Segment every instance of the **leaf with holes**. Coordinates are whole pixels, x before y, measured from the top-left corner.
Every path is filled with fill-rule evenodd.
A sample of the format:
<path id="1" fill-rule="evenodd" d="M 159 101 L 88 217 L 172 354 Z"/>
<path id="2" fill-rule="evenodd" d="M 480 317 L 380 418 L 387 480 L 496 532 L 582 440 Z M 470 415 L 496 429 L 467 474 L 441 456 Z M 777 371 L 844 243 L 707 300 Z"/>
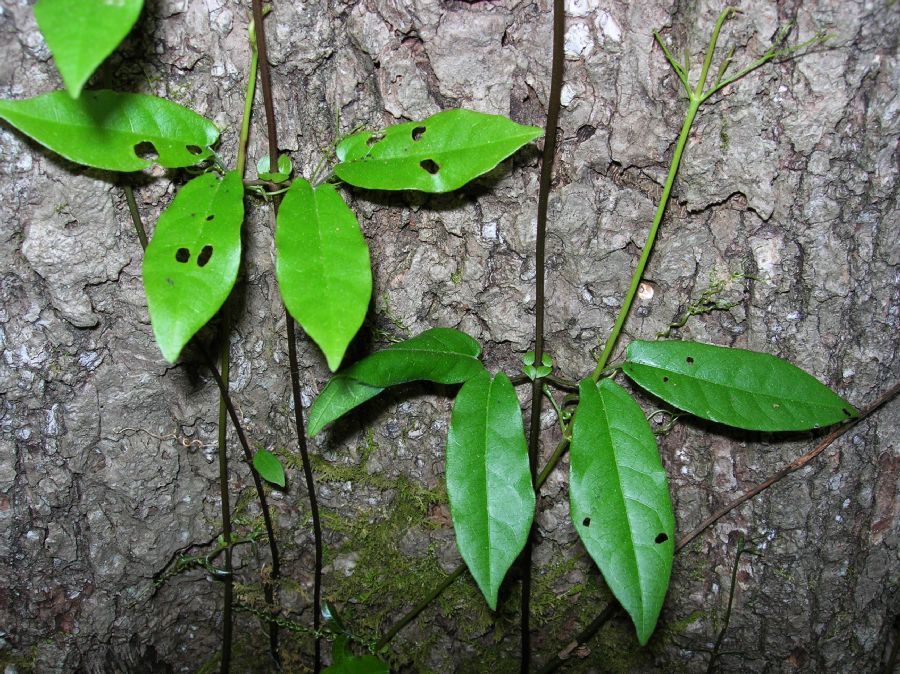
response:
<path id="1" fill-rule="evenodd" d="M 276 276 L 287 309 L 322 350 L 332 371 L 337 369 L 349 344 L 361 326 L 366 314 L 371 296 L 372 281 L 368 246 L 354 215 L 332 185 L 324 184 L 314 189 L 306 180 L 299 178 L 292 183 L 279 209 L 276 232 Z"/>
<path id="2" fill-rule="evenodd" d="M 215 315 L 229 295 L 237 277 L 241 253 L 240 231 L 243 218 L 243 184 L 238 172 L 230 172 L 222 179 L 211 173 L 198 176 L 182 187 L 171 204 L 160 216 L 154 235 L 145 253 L 143 268 L 143 278 L 153 330 L 164 357 L 173 363 L 191 337 Z"/>
<path id="3" fill-rule="evenodd" d="M 645 644 L 654 630 L 668 586 L 674 552 L 674 517 L 665 474 L 659 456 L 655 438 L 642 410 L 622 387 L 607 379 L 596 386 L 589 378 L 580 383 L 580 400 L 575 416 L 570 454 L 570 511 L 574 525 L 588 552 L 600 569 L 608 586 L 633 620 L 640 643 Z"/>
<path id="4" fill-rule="evenodd" d="M 262 478 L 271 483 L 285 488 L 285 474 L 283 466 L 277 457 L 271 452 L 265 449 L 260 449 L 252 456 L 253 466 Z"/>
<path id="5" fill-rule="evenodd" d="M 484 371 L 479 359 L 481 348 L 477 341 L 462 332 L 447 328 L 432 328 L 413 338 L 390 346 L 363 359 L 341 373 L 364 384 L 383 388 L 418 380 L 425 380 L 443 384 L 459 384 Z"/>
<path id="6" fill-rule="evenodd" d="M 78 99 L 73 99 L 63 90 L 23 100 L 0 100 L 0 117 L 34 140 L 73 162 L 97 168 L 116 171 L 138 171 L 150 166 L 152 162 L 140 157 L 138 153 L 151 148 L 158 156 L 155 162 L 167 168 L 193 166 L 213 155 L 209 146 L 216 142 L 219 134 L 213 123 L 181 105 L 153 96 L 100 90 L 84 92 Z"/>
<path id="7" fill-rule="evenodd" d="M 335 168 L 336 175 L 342 180 L 357 187 L 386 190 L 418 190 L 426 192 L 446 192 L 458 189 L 473 179 L 489 171 L 524 145 L 542 135 L 542 129 L 518 124 L 504 117 L 460 109 L 440 112 L 421 122 L 412 122 L 393 126 L 378 134 L 364 132 L 347 137 L 336 147 L 340 163 Z"/>
<path id="8" fill-rule="evenodd" d="M 790 363 L 768 354 L 685 341 L 634 342 L 628 345 L 623 371 L 637 384 L 675 407 L 702 418 L 743 429 L 765 431 L 796 431 L 827 426 L 857 416 L 857 410 L 810 375 Z"/>
<path id="9" fill-rule="evenodd" d="M 34 8 L 35 17 L 65 84 L 72 97 L 78 97 L 84 85 L 94 71 L 115 49 L 135 25 L 143 5 L 143 0 L 77 0 L 39 0 Z"/>
<path id="10" fill-rule="evenodd" d="M 369 386 L 340 374 L 333 377 L 326 385 L 314 402 L 309 412 L 307 435 L 312 437 L 319 433 L 325 426 L 361 404 L 381 393 L 384 389 L 380 387 Z"/>
<path id="11" fill-rule="evenodd" d="M 459 384 L 484 370 L 478 358 L 481 351 L 479 344 L 469 336 L 453 329 L 435 328 L 422 333 L 414 338 L 393 345 L 369 356 L 343 371 L 331 379 L 313 404 L 309 414 L 309 437 L 317 434 L 321 429 L 347 412 L 382 392 L 384 388 L 418 380 L 425 380 L 443 384 Z"/>
<path id="12" fill-rule="evenodd" d="M 488 372 L 483 371 L 463 384 L 454 403 L 446 451 L 446 484 L 458 549 L 491 609 L 496 610 L 498 592 L 505 575 L 524 547 L 531 527 L 535 506 L 535 499 L 520 406 L 514 388 L 505 374 L 499 373 L 492 379 Z"/>

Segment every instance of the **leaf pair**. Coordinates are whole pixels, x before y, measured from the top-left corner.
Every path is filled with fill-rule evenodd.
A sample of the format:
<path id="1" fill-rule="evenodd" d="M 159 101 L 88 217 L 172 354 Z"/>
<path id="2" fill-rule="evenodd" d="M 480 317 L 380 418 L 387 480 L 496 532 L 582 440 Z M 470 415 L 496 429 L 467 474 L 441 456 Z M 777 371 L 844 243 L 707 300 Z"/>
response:
<path id="1" fill-rule="evenodd" d="M 607 378 L 597 386 L 590 380 L 581 381 L 579 403 L 575 416 L 570 454 L 570 504 L 573 523 L 588 551 L 600 569 L 608 585 L 634 622 L 640 644 L 646 643 L 654 629 L 667 590 L 674 550 L 674 519 L 665 476 L 653 434 L 642 411 L 625 390 Z M 635 341 L 628 345 L 623 371 L 638 385 L 676 407 L 699 417 L 739 428 L 764 431 L 794 431 L 827 426 L 858 414 L 854 408 L 804 371 L 771 355 L 690 342 L 670 341 L 657 342 Z"/>
<path id="2" fill-rule="evenodd" d="M 459 550 L 492 609 L 496 608 L 499 587 L 509 568 L 523 548 L 531 527 L 535 502 L 519 403 L 509 379 L 501 373 L 492 378 L 484 369 L 479 359 L 480 347 L 474 339 L 456 330 L 437 327 L 371 355 L 333 377 L 313 404 L 309 414 L 309 435 L 315 435 L 327 424 L 389 387 L 417 380 L 424 380 L 442 384 L 464 383 L 455 400 L 447 444 L 446 483 Z"/>
<path id="3" fill-rule="evenodd" d="M 371 298 L 371 275 L 368 248 L 355 217 L 331 185 L 312 186 L 300 178 L 291 185 L 279 212 L 276 239 L 277 258 L 276 273 L 287 309 L 323 351 L 332 372 L 339 367 L 348 346 L 362 324 Z M 422 121 L 393 126 L 377 136 L 369 132 L 353 135 L 338 144 L 336 174 L 347 183 L 369 189 L 408 190 L 439 192 L 454 190 L 487 171 L 541 133 L 540 129 L 519 125 L 503 117 L 464 110 L 448 110 Z M 337 382 L 329 395 L 339 394 L 344 401 L 364 401 L 378 392 L 344 382 Z"/>

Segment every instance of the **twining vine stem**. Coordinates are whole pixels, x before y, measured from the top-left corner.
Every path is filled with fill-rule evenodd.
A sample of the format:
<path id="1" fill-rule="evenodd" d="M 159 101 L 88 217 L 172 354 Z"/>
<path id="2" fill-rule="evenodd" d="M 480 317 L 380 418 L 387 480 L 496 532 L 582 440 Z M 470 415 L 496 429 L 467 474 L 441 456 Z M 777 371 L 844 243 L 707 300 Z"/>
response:
<path id="1" fill-rule="evenodd" d="M 564 63 L 564 0 L 554 0 L 553 11 L 553 29 L 551 79 L 542 157 L 537 211 L 535 304 L 534 363 L 539 365 L 543 361 L 544 345 L 545 277 L 547 214 L 556 146 Z M 530 667 L 530 608 L 533 525 L 522 554 L 523 578 L 521 597 L 521 620 L 520 672 L 527 674 Z M 537 470 L 541 433 L 540 422 L 543 393 L 543 377 L 535 377 L 532 382 L 530 421 L 528 448 L 531 477 L 533 483 Z M 539 507 L 539 497 L 536 501 L 535 518 Z"/>
<path id="2" fill-rule="evenodd" d="M 314 648 L 314 670 L 316 674 L 321 671 L 321 639 L 320 634 L 323 551 L 321 526 L 314 479 L 307 445 L 302 412 L 302 404 L 299 375 L 299 366 L 296 349 L 296 334 L 294 321 L 285 307 L 289 361 L 294 407 L 295 425 L 309 500 L 314 538 L 315 556 L 313 611 L 313 629 L 315 633 Z M 277 132 L 270 74 L 268 61 L 262 0 L 252 0 L 252 5 L 256 45 L 258 52 L 259 72 L 267 125 L 270 168 L 277 167 L 278 155 Z M 276 216 L 280 202 L 280 196 L 274 196 L 273 206 Z"/>

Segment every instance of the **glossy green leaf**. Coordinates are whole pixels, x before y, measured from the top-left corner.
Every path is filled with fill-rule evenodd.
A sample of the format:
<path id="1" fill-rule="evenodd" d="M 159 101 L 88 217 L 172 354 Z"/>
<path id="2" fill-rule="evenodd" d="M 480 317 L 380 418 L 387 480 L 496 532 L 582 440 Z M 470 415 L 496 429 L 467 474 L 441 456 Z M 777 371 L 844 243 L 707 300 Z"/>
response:
<path id="1" fill-rule="evenodd" d="M 222 179 L 211 173 L 200 175 L 183 186 L 167 209 L 160 216 L 154 235 L 145 253 L 143 268 L 143 278 L 153 330 L 162 353 L 169 362 L 174 362 L 190 338 L 213 317 L 228 297 L 237 277 L 241 254 L 240 230 L 243 219 L 243 185 L 240 175 L 233 170 Z"/>
<path id="2" fill-rule="evenodd" d="M 115 49 L 135 25 L 143 5 L 143 0 L 39 0 L 34 8 L 35 17 L 71 97 L 78 97 L 84 85 L 94 71 Z"/>
<path id="3" fill-rule="evenodd" d="M 270 157 L 267 155 L 259 159 L 257 163 L 257 173 L 259 180 L 268 181 L 276 183 L 285 182 L 290 176 L 293 166 L 289 156 L 285 154 L 278 156 L 277 167 L 277 171 L 270 171 L 271 164 Z"/>
<path id="4" fill-rule="evenodd" d="M 570 511 L 574 525 L 590 555 L 599 567 L 608 586 L 633 620 L 640 643 L 645 644 L 654 630 L 668 586 L 674 552 L 674 517 L 665 474 L 660 460 L 654 435 L 641 409 L 623 388 L 607 378 L 598 385 L 587 379 L 580 383 L 580 400 L 575 416 L 570 454 Z"/>
<path id="5" fill-rule="evenodd" d="M 140 157 L 136 151 L 150 151 L 150 143 L 157 156 L 156 163 L 168 168 L 196 165 L 213 154 L 209 147 L 218 139 L 218 130 L 209 120 L 178 104 L 152 96 L 99 90 L 85 92 L 75 100 L 62 90 L 23 100 L 0 100 L 0 117 L 36 141 L 73 162 L 97 168 L 118 171 L 138 171 L 150 166 L 152 162 Z"/>
<path id="6" fill-rule="evenodd" d="M 321 431 L 325 426 L 359 405 L 374 397 L 385 389 L 369 386 L 341 374 L 337 374 L 331 379 L 316 399 L 310 409 L 309 413 L 307 435 L 312 437 Z"/>
<path id="7" fill-rule="evenodd" d="M 810 375 L 793 365 L 768 354 L 684 341 L 635 341 L 628 345 L 624 372 L 640 386 L 673 406 L 702 418 L 739 428 L 764 431 L 796 431 L 826 426 L 857 416 L 857 410 Z"/>
<path id="8" fill-rule="evenodd" d="M 489 373 L 483 371 L 463 384 L 455 400 L 448 437 L 446 455 L 446 484 L 458 549 L 491 609 L 496 610 L 498 591 L 508 570 L 524 547 L 532 524 L 535 502 L 520 406 L 514 388 L 505 374 L 499 373 L 492 379 Z"/>
<path id="9" fill-rule="evenodd" d="M 253 463 L 254 467 L 261 477 L 267 481 L 283 488 L 285 485 L 285 474 L 283 466 L 277 457 L 272 453 L 265 449 L 259 449 L 253 456 Z"/>
<path id="10" fill-rule="evenodd" d="M 481 351 L 479 344 L 469 336 L 453 329 L 436 328 L 424 332 L 414 338 L 390 346 L 365 358 L 333 377 L 322 391 L 310 409 L 308 436 L 313 436 L 328 424 L 364 402 L 376 396 L 387 387 L 420 380 L 446 384 L 460 383 L 483 371 L 483 366 L 478 358 Z"/>
<path id="11" fill-rule="evenodd" d="M 484 370 L 479 358 L 481 349 L 477 341 L 462 332 L 447 328 L 432 328 L 413 338 L 390 346 L 363 359 L 341 373 L 364 384 L 383 388 L 418 380 L 425 380 L 443 384 L 461 383 Z"/>
<path id="12" fill-rule="evenodd" d="M 276 233 L 276 276 L 287 309 L 324 353 L 331 370 L 337 369 L 349 344 L 361 326 L 367 312 L 371 294 L 372 281 L 368 246 L 354 215 L 332 185 L 324 184 L 314 189 L 307 181 L 299 178 L 292 183 L 279 209 Z"/>
<path id="13" fill-rule="evenodd" d="M 364 132 L 347 137 L 337 146 L 337 155 L 341 162 L 335 168 L 336 176 L 352 185 L 369 189 L 394 190 L 418 190 L 426 192 L 447 192 L 457 189 L 476 177 L 489 171 L 524 145 L 543 134 L 542 129 L 518 124 L 504 117 L 460 109 L 440 112 L 423 121 L 400 124 L 389 128 L 379 134 Z"/>

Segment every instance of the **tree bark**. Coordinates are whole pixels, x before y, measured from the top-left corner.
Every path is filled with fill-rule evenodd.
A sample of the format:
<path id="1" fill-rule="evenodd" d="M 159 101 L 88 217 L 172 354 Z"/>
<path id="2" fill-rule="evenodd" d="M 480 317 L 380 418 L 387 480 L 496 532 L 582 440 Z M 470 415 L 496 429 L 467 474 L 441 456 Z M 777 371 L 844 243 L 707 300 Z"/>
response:
<path id="1" fill-rule="evenodd" d="M 167 366 L 153 340 L 140 277 L 142 255 L 120 184 L 130 180 L 149 231 L 185 176 L 157 170 L 124 177 L 74 166 L 3 124 L 0 143 L 0 663 L 19 672 L 188 672 L 216 660 L 222 591 L 199 567 L 153 582 L 174 556 L 198 554 L 219 533 L 216 453 L 216 386 L 190 349 L 177 366 Z M 720 280 L 719 308 L 692 318 L 672 336 L 770 352 L 807 370 L 861 408 L 897 382 L 899 313 L 897 44 L 900 16 L 891 3 L 842 0 L 751 2 L 724 28 L 715 65 L 733 45 L 735 69 L 763 54 L 779 25 L 794 21 L 791 45 L 824 31 L 833 37 L 823 45 L 763 67 L 726 90 L 700 112 L 626 339 L 656 337 Z M 615 618 L 591 641 L 567 652 L 566 671 L 705 671 L 723 621 L 739 534 L 759 553 L 741 557 L 730 623 L 717 658 L 722 672 L 880 672 L 897 637 L 900 455 L 896 444 L 900 406 L 895 401 L 845 435 L 815 461 L 725 517 L 678 555 L 657 635 L 641 650 L 626 619 Z M 546 345 L 561 376 L 574 380 L 588 375 L 613 322 L 649 225 L 687 102 L 651 33 L 657 28 L 679 56 L 689 49 L 694 78 L 719 7 L 715 2 L 568 2 L 565 85 L 549 223 Z M 542 126 L 550 80 L 550 2 L 332 0 L 326 3 L 276 1 L 267 22 L 280 147 L 291 154 L 297 174 L 310 175 L 328 147 L 361 124 L 375 129 L 460 105 Z M 540 155 L 533 146 L 457 194 L 435 197 L 345 190 L 371 246 L 375 280 L 374 305 L 353 356 L 435 326 L 458 327 L 482 342 L 488 367 L 515 373 L 533 338 L 534 228 Z M 311 440 L 329 551 L 324 592 L 353 634 L 372 642 L 459 563 L 443 490 L 443 451 L 453 391 L 414 386 L 384 395 Z M 284 320 L 274 276 L 271 207 L 250 199 L 231 347 L 233 395 L 252 443 L 280 453 L 288 464 L 288 490 L 271 496 L 283 556 L 280 598 L 284 618 L 309 627 L 313 547 L 293 425 Z M 233 164 L 247 75 L 249 2 L 149 1 L 134 32 L 96 75 L 91 86 L 163 95 L 212 118 L 223 131 L 219 154 Z M 821 433 L 762 436 L 683 419 L 659 441 L 681 533 L 689 531 L 712 512 L 812 447 Z M 466 575 L 391 643 L 385 657 L 397 671 L 515 671 L 518 582 L 508 582 L 495 615 Z M 542 489 L 536 549 L 532 627 L 536 664 L 552 658 L 606 606 L 609 595 L 568 520 L 567 466 L 564 461 Z M 0 5 L 0 96 L 19 99 L 62 87 L 28 2 Z M 257 619 L 239 614 L 233 671 L 266 671 L 266 639 Z M 267 560 L 265 546 L 235 550 L 242 601 L 253 604 Z M 257 516 L 250 477 L 234 444 L 230 487 L 246 532 Z M 299 344 L 306 407 L 330 376 L 320 352 L 304 338 Z M 296 633 L 282 640 L 286 672 L 309 666 L 310 639 Z M 250 145 L 251 161 L 268 154 L 259 100 Z M 544 458 L 559 437 L 551 410 L 544 414 Z M 642 396 L 648 413 L 660 403 Z"/>

